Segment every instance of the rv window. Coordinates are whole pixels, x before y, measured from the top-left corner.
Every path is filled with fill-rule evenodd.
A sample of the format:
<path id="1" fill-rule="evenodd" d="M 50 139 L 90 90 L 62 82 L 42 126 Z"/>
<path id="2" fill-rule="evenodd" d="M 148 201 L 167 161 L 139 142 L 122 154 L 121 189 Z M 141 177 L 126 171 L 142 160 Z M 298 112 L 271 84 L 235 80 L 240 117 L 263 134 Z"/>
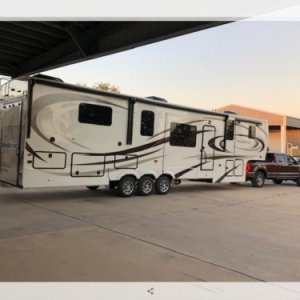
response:
<path id="1" fill-rule="evenodd" d="M 112 123 L 112 110 L 110 107 L 104 106 L 81 103 L 79 106 L 79 122 L 82 123 L 92 124 L 99 125 L 110 126 Z"/>
<path id="2" fill-rule="evenodd" d="M 234 121 L 232 120 L 227 120 L 226 124 L 225 135 L 225 139 L 228 140 L 233 140 L 234 138 Z"/>
<path id="3" fill-rule="evenodd" d="M 154 113 L 155 112 L 143 110 L 141 116 L 141 123 L 140 134 L 143 136 L 153 136 L 154 132 L 154 120 L 155 118 Z"/>
<path id="4" fill-rule="evenodd" d="M 195 147 L 196 145 L 196 140 L 197 128 L 196 126 L 192 126 L 188 124 L 171 123 L 170 144 L 170 145 L 174 146 L 191 147 Z"/>
<path id="5" fill-rule="evenodd" d="M 249 130 L 248 137 L 251 139 L 255 139 L 256 137 L 256 127 L 254 126 L 249 126 Z"/>

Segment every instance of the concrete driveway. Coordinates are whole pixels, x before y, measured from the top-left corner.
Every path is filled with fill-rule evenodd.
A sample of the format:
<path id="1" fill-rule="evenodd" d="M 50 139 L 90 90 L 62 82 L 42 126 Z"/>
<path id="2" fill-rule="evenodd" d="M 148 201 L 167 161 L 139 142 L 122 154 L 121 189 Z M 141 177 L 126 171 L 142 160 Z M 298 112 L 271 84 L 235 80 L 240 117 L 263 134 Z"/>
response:
<path id="1" fill-rule="evenodd" d="M 300 281 L 300 189 L 294 183 L 278 185 L 268 184 L 262 189 L 253 188 L 249 183 L 236 185 L 187 183 L 176 187 L 166 196 L 153 195 L 148 197 L 119 198 L 111 191 L 101 190 L 91 191 L 81 188 L 24 190 L 8 187 L 0 187 L 0 281 Z"/>

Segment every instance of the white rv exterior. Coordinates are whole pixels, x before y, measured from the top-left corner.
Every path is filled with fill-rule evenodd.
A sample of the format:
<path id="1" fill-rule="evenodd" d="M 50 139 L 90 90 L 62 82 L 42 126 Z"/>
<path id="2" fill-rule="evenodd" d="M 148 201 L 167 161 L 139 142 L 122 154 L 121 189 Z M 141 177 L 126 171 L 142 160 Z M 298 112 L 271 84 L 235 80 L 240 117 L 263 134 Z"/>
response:
<path id="1" fill-rule="evenodd" d="M 169 191 L 170 181 L 193 180 L 212 182 L 245 182 L 245 166 L 248 160 L 263 160 L 267 151 L 268 127 L 265 121 L 249 119 L 238 115 L 201 110 L 178 106 L 158 101 L 124 95 L 108 93 L 63 83 L 58 81 L 32 77 L 24 80 L 12 80 L 1 87 L 0 114 L 0 181 L 24 188 L 72 186 L 103 186 L 118 187 L 122 196 L 130 196 L 138 190 L 142 195 L 150 194 L 155 186 L 157 192 L 163 194 Z M 123 184 L 124 191 L 119 187 Z"/>

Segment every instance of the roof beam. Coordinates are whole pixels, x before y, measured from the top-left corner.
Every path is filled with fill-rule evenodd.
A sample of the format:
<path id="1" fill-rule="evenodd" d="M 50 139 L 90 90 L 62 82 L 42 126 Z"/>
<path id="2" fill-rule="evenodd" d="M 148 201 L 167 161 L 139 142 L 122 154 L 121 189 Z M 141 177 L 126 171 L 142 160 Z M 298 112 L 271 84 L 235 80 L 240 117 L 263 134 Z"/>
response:
<path id="1" fill-rule="evenodd" d="M 18 50 L 26 53 L 30 53 L 31 55 L 35 55 L 41 52 L 41 50 L 40 48 L 36 48 L 32 46 L 29 47 L 23 44 L 16 41 L 13 41 L 2 38 L 2 35 L 0 38 L 0 44 L 2 49 L 3 45 L 5 47 L 9 47 L 9 48 Z"/>
<path id="2" fill-rule="evenodd" d="M 59 30 L 50 26 L 45 25 L 41 22 L 12 22 L 12 24 L 23 28 L 28 29 L 34 32 L 40 33 L 47 36 L 56 38 L 65 39 L 67 35 L 67 34 L 65 31 Z"/>
<path id="3" fill-rule="evenodd" d="M 13 33 L 13 34 L 28 38 L 32 40 L 39 41 L 37 42 L 48 44 L 48 43 L 52 43 L 54 44 L 60 41 L 61 39 L 57 37 L 50 37 L 38 32 L 34 32 L 34 33 L 30 30 L 26 29 L 21 26 L 14 23 L 6 22 L 2 22 L 1 27 L 7 32 Z"/>
<path id="4" fill-rule="evenodd" d="M 13 33 L 9 33 L 5 30 L 3 30 L 0 26 L 0 37 L 11 41 L 13 42 L 16 41 L 17 43 L 38 48 L 42 50 L 43 50 L 50 48 L 39 41 L 26 38 L 21 35 L 20 35 Z"/>
<path id="5" fill-rule="evenodd" d="M 180 35 L 196 31 L 223 24 L 229 22 L 165 22 L 104 22 L 98 23 L 86 33 L 78 34 L 76 41 L 79 44 L 82 51 L 79 50 L 77 45 L 74 45 L 74 40 L 71 39 L 23 63 L 19 66 L 23 74 L 28 74 L 31 69 L 42 71 L 52 68 L 73 63 L 122 51 L 163 40 Z M 83 58 L 83 52 L 88 57 Z"/>

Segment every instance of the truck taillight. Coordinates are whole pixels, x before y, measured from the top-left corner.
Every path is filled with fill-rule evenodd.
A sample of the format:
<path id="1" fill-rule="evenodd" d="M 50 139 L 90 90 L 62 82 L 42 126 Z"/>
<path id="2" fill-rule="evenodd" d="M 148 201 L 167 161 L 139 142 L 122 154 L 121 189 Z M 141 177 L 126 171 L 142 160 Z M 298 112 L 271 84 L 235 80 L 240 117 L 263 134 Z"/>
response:
<path id="1" fill-rule="evenodd" d="M 245 167 L 246 173 L 252 172 L 251 171 L 251 164 L 250 163 L 246 163 L 246 169 Z"/>

